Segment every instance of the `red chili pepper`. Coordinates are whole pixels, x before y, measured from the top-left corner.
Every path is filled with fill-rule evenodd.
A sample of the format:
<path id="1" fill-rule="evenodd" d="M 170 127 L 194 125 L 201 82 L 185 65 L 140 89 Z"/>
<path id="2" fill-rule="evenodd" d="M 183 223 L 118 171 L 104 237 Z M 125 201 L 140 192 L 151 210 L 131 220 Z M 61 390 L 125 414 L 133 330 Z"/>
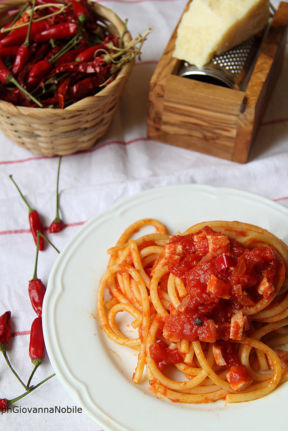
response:
<path id="1" fill-rule="evenodd" d="M 0 316 L 0 351 L 6 350 L 6 346 L 10 340 L 11 336 L 11 313 L 12 312 L 8 311 L 6 312 Z"/>
<path id="2" fill-rule="evenodd" d="M 36 314 L 40 317 L 42 316 L 42 309 L 43 301 L 46 290 L 46 288 L 44 284 L 41 280 L 37 278 L 33 279 L 29 281 L 29 285 L 28 290 L 29 295 L 32 306 Z"/>
<path id="3" fill-rule="evenodd" d="M 117 35 L 113 34 L 108 34 L 105 38 L 103 43 L 107 48 L 107 46 L 111 41 L 115 47 L 119 47 L 119 37 Z"/>
<path id="4" fill-rule="evenodd" d="M 22 44 L 25 40 L 27 33 L 27 26 L 25 26 L 11 31 L 5 38 L 0 41 L 0 45 L 3 46 L 9 46 L 18 45 Z M 44 20 L 32 23 L 30 36 L 31 40 L 35 40 L 36 35 L 40 32 L 44 31 L 44 30 L 49 28 L 49 21 L 47 20 Z"/>
<path id="5" fill-rule="evenodd" d="M 38 231 L 42 233 L 44 229 L 43 228 L 38 212 L 30 206 L 28 202 L 21 191 L 19 187 L 15 181 L 12 175 L 9 175 L 9 177 L 17 189 L 22 199 L 28 208 L 29 214 L 29 218 L 30 230 L 32 234 L 35 243 L 37 246 L 37 233 Z M 44 246 L 45 244 L 44 240 L 41 235 L 39 239 L 39 250 L 44 250 Z"/>
<path id="6" fill-rule="evenodd" d="M 14 46 L 4 47 L 0 46 L 0 58 L 13 57 L 15 57 L 17 54 L 19 48 L 18 46 Z"/>
<path id="7" fill-rule="evenodd" d="M 62 64 L 67 62 L 71 62 L 75 60 L 79 53 L 80 54 L 87 46 L 87 42 L 85 41 L 81 41 L 79 47 L 71 50 L 67 52 L 62 56 L 54 63 L 56 67 Z"/>
<path id="8" fill-rule="evenodd" d="M 62 23 L 59 23 L 52 27 L 40 32 L 34 39 L 37 42 L 46 42 L 50 40 L 51 39 L 64 39 L 68 38 L 77 34 L 78 30 L 78 28 L 76 24 L 71 22 L 66 22 Z"/>
<path id="9" fill-rule="evenodd" d="M 103 44 L 97 44 L 95 45 L 90 47 L 81 52 L 80 53 L 76 58 L 75 61 L 80 62 L 84 62 L 93 60 L 97 51 L 100 50 L 104 49 L 107 47 Z"/>
<path id="10" fill-rule="evenodd" d="M 29 355 L 33 364 L 36 366 L 41 363 L 45 355 L 45 347 L 42 326 L 42 321 L 41 317 L 36 317 L 38 318 L 35 318 L 32 324 L 30 334 Z"/>
<path id="11" fill-rule="evenodd" d="M 25 94 L 26 96 L 39 106 L 42 107 L 42 104 L 36 99 L 23 87 L 22 87 L 12 74 L 8 68 L 6 66 L 0 58 L 0 81 L 4 84 L 11 83 L 21 90 L 21 92 Z"/>
<path id="12" fill-rule="evenodd" d="M 64 222 L 60 219 L 59 210 L 59 180 L 60 168 L 62 159 L 61 155 L 58 159 L 57 177 L 56 180 L 56 215 L 49 227 L 49 232 L 52 233 L 57 233 L 63 230 L 65 226 Z M 62 93 L 63 101 L 61 101 L 61 105 L 60 108 L 65 102 L 65 95 L 67 94 L 70 82 L 70 78 L 68 78 L 60 85 L 63 85 Z M 59 101 L 59 106 L 60 104 L 60 99 Z"/>
<path id="13" fill-rule="evenodd" d="M 0 412 L 3 413 L 7 411 L 8 407 L 8 403 L 7 399 L 0 399 Z"/>
<path id="14" fill-rule="evenodd" d="M 30 39 L 31 28 L 34 11 L 35 5 L 35 1 L 37 0 L 33 0 L 31 13 L 28 26 L 27 33 L 24 43 L 19 47 L 17 54 L 15 58 L 14 63 L 12 69 L 12 73 L 17 76 L 26 64 L 28 60 L 30 55 L 30 51 L 29 47 Z"/>
<path id="15" fill-rule="evenodd" d="M 42 309 L 43 301 L 46 290 L 46 288 L 44 284 L 37 276 L 38 257 L 39 251 L 39 245 L 40 235 L 38 235 L 37 242 L 36 254 L 35 258 L 33 278 L 29 281 L 28 291 L 30 300 L 33 308 L 37 315 L 40 317 L 42 316 Z"/>
<path id="16" fill-rule="evenodd" d="M 32 87 L 38 85 L 41 81 L 52 69 L 54 63 L 71 49 L 77 41 L 78 35 L 77 33 L 76 36 L 67 42 L 61 49 L 57 48 L 57 52 L 49 59 L 45 59 L 34 64 L 31 69 L 28 76 L 27 81 L 28 86 Z"/>
<path id="17" fill-rule="evenodd" d="M 40 81 L 50 72 L 53 67 L 53 65 L 47 60 L 41 60 L 32 66 L 27 79 L 27 83 L 29 87 L 33 87 L 39 84 Z"/>
<path id="18" fill-rule="evenodd" d="M 60 109 L 64 109 L 65 103 L 65 99 L 67 95 L 69 89 L 70 81 L 70 77 L 68 77 L 58 86 L 57 93 L 58 98 L 59 106 Z M 59 215 L 57 211 L 57 204 L 58 200 L 57 199 L 56 206 L 56 218 L 54 219 L 52 223 L 49 227 L 49 232 L 58 232 L 64 228 L 64 225 L 59 218 Z M 58 191 L 57 193 L 56 191 L 57 195 L 58 197 Z"/>
<path id="19" fill-rule="evenodd" d="M 94 77 L 89 77 L 77 82 L 77 83 L 72 86 L 71 91 L 71 95 L 74 100 L 78 100 L 93 94 L 99 89 L 99 85 L 103 83 L 106 80 L 101 77 L 96 76 L 92 76 Z"/>
<path id="20" fill-rule="evenodd" d="M 72 5 L 73 11 L 76 16 L 81 23 L 82 25 L 87 19 L 87 11 L 82 2 L 78 0 L 72 0 Z"/>

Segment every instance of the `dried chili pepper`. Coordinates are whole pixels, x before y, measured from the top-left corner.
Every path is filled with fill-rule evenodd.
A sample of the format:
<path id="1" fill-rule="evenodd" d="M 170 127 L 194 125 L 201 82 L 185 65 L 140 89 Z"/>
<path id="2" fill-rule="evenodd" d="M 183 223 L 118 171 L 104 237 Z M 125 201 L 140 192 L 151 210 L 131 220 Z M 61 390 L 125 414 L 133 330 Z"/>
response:
<path id="1" fill-rule="evenodd" d="M 87 11 L 86 9 L 81 1 L 82 0 L 72 0 L 72 5 L 73 11 L 76 16 L 81 23 L 83 25 L 87 18 Z"/>
<path id="2" fill-rule="evenodd" d="M 11 83 L 21 90 L 22 94 L 23 93 L 30 99 L 40 107 L 42 107 L 42 104 L 36 99 L 17 81 L 10 71 L 6 66 L 0 58 L 0 81 L 4 84 Z"/>
<path id="3" fill-rule="evenodd" d="M 92 77 L 89 77 L 79 81 L 73 85 L 70 91 L 71 92 L 71 96 L 74 100 L 78 100 L 82 98 L 86 97 L 94 93 L 99 89 L 99 85 L 103 84 L 104 80 L 105 81 L 104 77 L 94 76 L 90 76 Z"/>
<path id="4" fill-rule="evenodd" d="M 6 346 L 10 340 L 11 336 L 11 313 L 12 312 L 8 311 L 6 312 L 0 316 L 0 351 L 6 350 Z"/>
<path id="5" fill-rule="evenodd" d="M 0 399 L 0 412 L 3 413 L 7 411 L 8 409 L 8 403 L 7 399 Z"/>
<path id="6" fill-rule="evenodd" d="M 19 47 L 17 46 L 3 46 L 5 47 L 0 46 L 0 58 L 11 57 L 15 57 L 17 54 Z"/>
<path id="7" fill-rule="evenodd" d="M 1 315 L 0 318 L 0 349 L 8 366 L 11 371 L 22 385 L 26 388 L 26 386 L 21 379 L 15 370 L 12 366 L 7 354 L 6 349 L 6 347 L 10 340 L 11 336 L 11 313 L 12 312 L 8 311 Z"/>
<path id="8" fill-rule="evenodd" d="M 30 51 L 29 47 L 30 39 L 31 28 L 34 11 L 35 5 L 35 1 L 37 0 L 33 0 L 31 13 L 30 17 L 29 22 L 26 38 L 24 42 L 19 48 L 16 56 L 14 62 L 12 69 L 12 73 L 17 76 L 19 73 L 23 68 L 26 64 L 28 60 L 30 55 Z"/>
<path id="9" fill-rule="evenodd" d="M 73 47 L 74 47 L 75 43 L 78 43 L 78 33 L 72 39 L 67 42 L 67 44 L 58 51 L 51 58 L 42 60 L 36 63 L 32 66 L 28 76 L 27 81 L 28 86 L 32 87 L 38 85 L 41 81 L 52 69 L 55 62 L 65 54 Z"/>
<path id="10" fill-rule="evenodd" d="M 43 233 L 43 228 L 38 212 L 30 206 L 19 187 L 15 181 L 12 175 L 9 175 L 9 177 L 17 189 L 22 199 L 28 208 L 29 214 L 29 218 L 30 230 L 32 234 L 35 243 L 37 246 L 37 233 L 38 231 L 42 233 Z M 45 243 L 43 238 L 41 237 L 39 240 L 39 249 L 40 251 L 44 250 L 44 245 Z"/>
<path id="11" fill-rule="evenodd" d="M 107 48 L 106 47 L 103 43 L 101 44 L 97 44 L 90 47 L 79 53 L 76 58 L 75 61 L 80 62 L 85 62 L 93 60 L 97 51 Z"/>
<path id="12" fill-rule="evenodd" d="M 59 108 L 62 109 L 65 107 L 65 99 L 68 93 L 70 82 L 71 81 L 70 77 L 67 77 L 66 79 L 62 81 L 60 85 L 58 86 L 57 93 Z M 57 202 L 56 204 L 56 217 L 53 221 L 52 223 L 49 227 L 49 232 L 53 233 L 54 232 L 58 232 L 64 228 L 64 224 L 62 222 L 59 218 L 59 214 L 57 219 Z"/>
<path id="13" fill-rule="evenodd" d="M 26 26 L 19 28 L 11 31 L 7 36 L 0 41 L 0 46 L 9 46 L 18 45 L 22 44 L 25 40 L 27 33 L 27 31 Z M 31 40 L 34 40 L 36 36 L 39 32 L 41 32 L 50 27 L 49 22 L 48 20 L 43 20 L 32 23 L 31 28 L 30 36 Z"/>
<path id="14" fill-rule="evenodd" d="M 58 40 L 59 39 L 64 39 L 68 38 L 77 34 L 78 30 L 78 28 L 76 24 L 72 22 L 63 22 L 42 31 L 35 36 L 34 40 L 39 43 L 40 42 L 46 42 L 52 39 Z"/>
<path id="15" fill-rule="evenodd" d="M 65 226 L 59 215 L 59 179 L 60 169 L 62 157 L 59 157 L 58 160 L 57 176 L 56 183 L 56 215 L 49 227 L 49 232 L 51 233 L 55 233 L 59 232 L 63 230 Z M 68 80 L 65 80 L 66 92 L 67 93 L 70 80 L 68 77 Z M 63 102 L 64 104 L 64 99 Z"/>
<path id="16" fill-rule="evenodd" d="M 39 366 L 41 363 L 45 355 L 45 347 L 42 326 L 42 321 L 41 317 L 36 317 L 32 323 L 30 334 L 29 353 L 30 358 L 32 362 L 35 366 Z"/>
<path id="17" fill-rule="evenodd" d="M 40 236 L 38 233 L 37 238 L 37 244 L 34 268 L 33 278 L 29 281 L 28 290 L 29 296 L 31 303 L 32 306 L 36 314 L 40 317 L 42 316 L 42 309 L 43 301 L 46 290 L 46 288 L 44 284 L 37 276 L 38 257 L 39 251 L 39 244 Z"/>

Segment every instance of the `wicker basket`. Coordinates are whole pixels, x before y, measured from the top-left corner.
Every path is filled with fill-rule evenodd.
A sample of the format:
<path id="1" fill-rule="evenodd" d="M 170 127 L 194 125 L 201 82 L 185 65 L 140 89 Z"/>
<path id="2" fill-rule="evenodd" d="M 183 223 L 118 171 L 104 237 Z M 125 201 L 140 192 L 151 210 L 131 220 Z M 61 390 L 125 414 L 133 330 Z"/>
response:
<path id="1" fill-rule="evenodd" d="M 134 65 L 133 60 L 122 68 L 114 81 L 95 95 L 87 97 L 75 103 L 64 109 L 40 108 L 30 108 L 19 106 L 0 100 L 0 128 L 5 135 L 17 144 L 30 150 L 35 153 L 47 156 L 66 155 L 85 150 L 94 145 L 97 140 L 105 134 L 112 120 L 121 93 Z M 119 35 L 124 32 L 124 23 L 114 12 L 100 4 L 90 2 L 97 14 L 104 18 L 110 31 Z M 25 2 L 25 0 L 9 0 L 9 2 L 0 4 L 0 26 L 7 22 L 7 11 L 14 9 Z M 130 34 L 126 33 L 124 40 L 125 45 L 131 40 Z"/>

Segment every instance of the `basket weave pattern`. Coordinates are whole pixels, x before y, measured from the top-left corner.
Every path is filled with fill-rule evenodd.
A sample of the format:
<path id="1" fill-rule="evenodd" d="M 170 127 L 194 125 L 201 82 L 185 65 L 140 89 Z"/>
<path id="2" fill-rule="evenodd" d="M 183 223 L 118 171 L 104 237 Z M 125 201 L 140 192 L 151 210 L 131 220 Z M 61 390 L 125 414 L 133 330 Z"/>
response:
<path id="1" fill-rule="evenodd" d="M 19 145 L 28 149 L 35 153 L 47 156 L 66 155 L 91 148 L 99 138 L 105 134 L 111 122 L 118 103 L 119 98 L 135 62 L 131 61 L 122 68 L 114 81 L 95 95 L 87 97 L 75 103 L 64 109 L 38 108 L 30 108 L 14 105 L 8 102 L 0 100 L 0 128 L 6 136 Z M 110 31 L 120 35 L 124 30 L 124 23 L 114 12 L 100 4 L 90 2 L 93 8 L 97 14 L 104 18 Z M 0 26 L 4 25 L 7 20 L 7 11 L 26 2 L 21 0 L 16 0 L 0 4 Z M 130 34 L 126 33 L 124 40 L 125 44 L 131 40 Z"/>

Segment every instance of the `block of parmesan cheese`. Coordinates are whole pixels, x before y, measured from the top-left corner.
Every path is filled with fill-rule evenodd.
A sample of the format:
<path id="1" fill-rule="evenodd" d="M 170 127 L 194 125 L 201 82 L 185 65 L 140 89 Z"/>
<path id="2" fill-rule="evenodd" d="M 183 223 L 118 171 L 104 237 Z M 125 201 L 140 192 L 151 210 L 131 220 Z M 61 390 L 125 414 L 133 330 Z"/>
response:
<path id="1" fill-rule="evenodd" d="M 248 39 L 264 28 L 267 23 L 269 16 L 269 0 L 193 0 L 189 8 L 182 18 L 178 28 L 175 50 L 173 56 L 179 59 L 184 60 L 199 67 L 204 66 L 215 55 L 226 51 Z"/>

